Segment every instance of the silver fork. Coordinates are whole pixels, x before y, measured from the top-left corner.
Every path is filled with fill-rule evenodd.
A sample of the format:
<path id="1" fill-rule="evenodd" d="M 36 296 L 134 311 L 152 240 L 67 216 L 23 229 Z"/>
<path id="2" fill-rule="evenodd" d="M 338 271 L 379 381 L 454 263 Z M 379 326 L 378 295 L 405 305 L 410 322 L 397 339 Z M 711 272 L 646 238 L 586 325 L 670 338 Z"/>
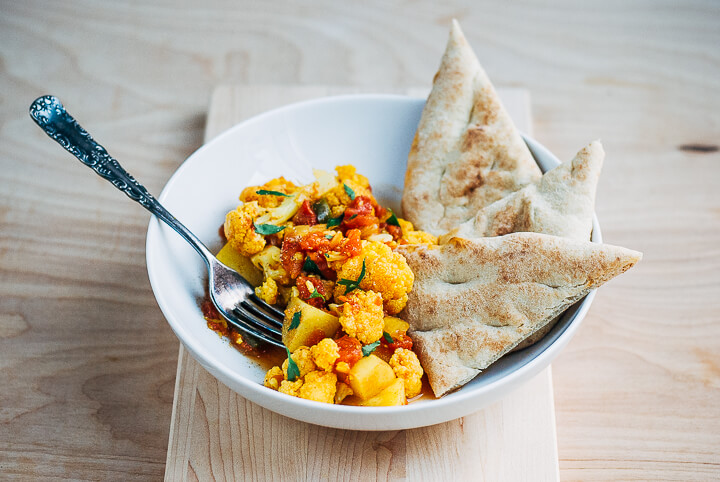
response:
<path id="1" fill-rule="evenodd" d="M 29 108 L 30 116 L 49 136 L 82 162 L 168 225 L 184 238 L 200 255 L 206 263 L 209 277 L 209 291 L 212 302 L 229 323 L 243 331 L 259 339 L 277 346 L 283 347 L 281 332 L 284 315 L 282 311 L 264 302 L 254 294 L 254 287 L 239 274 L 219 261 L 198 238 L 164 208 L 146 189 L 121 167 L 119 163 L 78 124 L 56 97 L 47 95 L 36 99 Z"/>

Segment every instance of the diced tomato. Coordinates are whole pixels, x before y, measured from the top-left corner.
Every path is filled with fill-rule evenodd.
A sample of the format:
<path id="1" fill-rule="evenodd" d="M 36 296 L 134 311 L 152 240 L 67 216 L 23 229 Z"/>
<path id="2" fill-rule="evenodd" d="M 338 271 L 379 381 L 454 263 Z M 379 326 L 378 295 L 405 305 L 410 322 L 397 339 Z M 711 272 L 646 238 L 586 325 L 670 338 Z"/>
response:
<path id="1" fill-rule="evenodd" d="M 346 335 L 335 340 L 339 348 L 339 356 L 336 361 L 336 365 L 342 362 L 346 362 L 351 367 L 359 360 L 363 357 L 362 352 L 362 344 L 355 338 Z"/>
<path id="2" fill-rule="evenodd" d="M 388 211 L 385 207 L 380 206 L 374 198 L 371 198 L 371 202 L 375 212 L 375 215 L 380 219 L 382 219 L 386 217 Z"/>
<path id="3" fill-rule="evenodd" d="M 327 260 L 323 254 L 318 252 L 310 252 L 306 254 L 317 266 L 321 273 L 323 277 L 334 282 L 337 278 L 337 273 L 328 266 Z"/>
<path id="4" fill-rule="evenodd" d="M 361 234 L 360 230 L 355 229 L 347 230 L 346 236 L 341 243 L 336 249 L 338 251 L 349 258 L 360 254 L 362 250 L 361 238 Z"/>
<path id="5" fill-rule="evenodd" d="M 312 232 L 303 237 L 299 247 L 305 251 L 315 251 L 326 252 L 330 250 L 330 240 L 327 239 L 323 233 L 319 232 Z"/>
<path id="6" fill-rule="evenodd" d="M 395 240 L 396 241 L 402 238 L 402 230 L 399 226 L 391 225 L 387 225 L 384 227 L 387 232 L 392 235 L 394 241 Z"/>
<path id="7" fill-rule="evenodd" d="M 297 278 L 301 272 L 304 261 L 304 257 L 300 246 L 302 238 L 299 236 L 286 236 L 283 241 L 281 251 L 281 261 L 284 268 L 292 280 L 293 279 Z"/>
<path id="8" fill-rule="evenodd" d="M 388 348 L 393 352 L 398 349 L 401 348 L 412 350 L 413 344 L 412 339 L 406 334 L 404 333 L 396 337 L 393 337 L 393 343 L 389 344 L 381 337 L 381 344 L 387 344 Z"/>
<path id="9" fill-rule="evenodd" d="M 317 224 L 317 217 L 310 204 L 309 201 L 305 200 L 300 207 L 298 211 L 295 215 L 292 220 L 295 225 L 313 225 Z"/>
<path id="10" fill-rule="evenodd" d="M 375 224 L 379 224 L 379 220 L 376 215 L 372 200 L 366 196 L 357 196 L 348 206 L 345 211 L 342 223 L 341 224 L 341 229 L 348 229 L 359 228 Z"/>
<path id="11" fill-rule="evenodd" d="M 326 288 L 321 279 L 314 276 L 309 276 L 301 275 L 297 277 L 296 285 L 299 291 L 299 297 L 307 303 L 317 308 L 324 308 L 329 295 Z M 316 291 L 323 297 L 311 297 L 314 291 Z M 308 281 L 316 289 L 312 291 L 308 286 Z"/>

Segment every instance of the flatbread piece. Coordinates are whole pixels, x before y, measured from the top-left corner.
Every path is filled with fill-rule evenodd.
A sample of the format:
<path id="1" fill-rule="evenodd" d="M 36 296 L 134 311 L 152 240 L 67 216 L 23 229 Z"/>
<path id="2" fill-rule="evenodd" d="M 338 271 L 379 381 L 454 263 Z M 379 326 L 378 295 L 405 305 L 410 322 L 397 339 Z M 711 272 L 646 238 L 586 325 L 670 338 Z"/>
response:
<path id="1" fill-rule="evenodd" d="M 443 234 L 475 216 L 478 210 L 540 178 L 541 173 L 530 152 L 499 99 L 496 92 L 457 23 L 453 22 L 447 46 L 424 109 L 409 155 L 402 201 L 404 216 L 418 228 L 436 235 Z"/>
<path id="2" fill-rule="evenodd" d="M 642 254 L 625 248 L 534 233 L 514 233 L 503 236 L 468 240 L 456 237 L 443 246 L 413 245 L 399 247 L 415 275 L 415 282 L 406 307 L 399 316 L 411 324 L 409 332 L 435 395 L 441 396 L 462 386 L 523 340 L 541 328 L 593 289 L 627 270 L 641 259 Z"/>
<path id="3" fill-rule="evenodd" d="M 440 237 L 439 242 L 443 244 L 454 237 L 473 238 L 499 236 L 515 232 L 533 232 L 565 237 L 578 240 L 589 240 L 592 228 L 596 189 L 605 154 L 600 141 L 594 141 L 577 153 L 572 161 L 564 163 L 545 173 L 541 179 L 495 202 L 479 211 L 473 218 Z"/>

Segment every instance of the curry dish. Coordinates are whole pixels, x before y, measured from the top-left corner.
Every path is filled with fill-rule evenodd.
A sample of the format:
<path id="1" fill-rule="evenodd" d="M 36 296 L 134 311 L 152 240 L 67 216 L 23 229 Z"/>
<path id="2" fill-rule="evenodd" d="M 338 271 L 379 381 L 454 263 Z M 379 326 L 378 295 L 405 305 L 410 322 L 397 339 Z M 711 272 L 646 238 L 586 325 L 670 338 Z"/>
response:
<path id="1" fill-rule="evenodd" d="M 423 371 L 407 331 L 410 325 L 395 316 L 404 308 L 415 278 L 405 259 L 395 248 L 404 244 L 438 244 L 435 236 L 414 229 L 413 225 L 377 203 L 367 179 L 349 165 L 336 167 L 337 176 L 315 169 L 315 182 L 299 186 L 281 177 L 262 185 L 244 188 L 240 196 L 241 205 L 227 214 L 222 231 L 227 242 L 218 255 L 219 259 L 239 272 L 257 286 L 256 295 L 268 303 L 285 307 L 283 338 L 287 355 L 281 365 L 271 367 L 265 377 L 264 386 L 286 394 L 320 402 L 368 406 L 403 405 L 421 393 Z M 203 304 L 203 312 L 210 328 L 229 338 L 233 344 L 246 353 L 257 354 L 264 348 L 230 327 L 207 300 Z"/>

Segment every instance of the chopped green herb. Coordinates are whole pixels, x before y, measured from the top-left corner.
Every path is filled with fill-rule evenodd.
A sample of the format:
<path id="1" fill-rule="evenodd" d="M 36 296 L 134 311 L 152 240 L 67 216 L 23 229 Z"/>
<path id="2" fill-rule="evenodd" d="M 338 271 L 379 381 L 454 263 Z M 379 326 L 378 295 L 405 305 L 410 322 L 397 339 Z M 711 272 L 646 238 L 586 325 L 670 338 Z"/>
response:
<path id="1" fill-rule="evenodd" d="M 394 341 L 392 337 L 389 333 L 385 332 L 383 332 L 383 337 L 388 344 L 392 344 Z"/>
<path id="2" fill-rule="evenodd" d="M 300 372 L 298 367 L 296 363 L 292 358 L 290 352 L 286 346 L 287 357 L 288 356 L 287 379 L 292 382 L 294 382 L 300 376 Z"/>
<path id="3" fill-rule="evenodd" d="M 301 311 L 298 311 L 293 314 L 288 330 L 292 330 L 298 328 L 300 324 L 301 318 Z"/>
<path id="4" fill-rule="evenodd" d="M 334 238 L 334 235 L 330 234 L 326 234 L 325 237 L 326 239 L 331 240 Z"/>
<path id="5" fill-rule="evenodd" d="M 324 301 L 326 301 L 326 298 L 321 294 L 317 291 L 317 288 L 314 288 L 314 289 L 310 296 L 310 299 L 316 298 L 320 298 Z"/>
<path id="6" fill-rule="evenodd" d="M 265 190 L 261 189 L 262 190 L 257 190 L 256 193 L 260 195 L 272 195 L 286 197 L 290 197 L 292 196 L 281 192 L 269 190 Z"/>
<path id="7" fill-rule="evenodd" d="M 368 356 L 379 346 L 380 342 L 379 340 L 371 344 L 367 345 L 366 345 L 362 347 L 362 351 L 363 357 L 367 357 Z"/>
<path id="8" fill-rule="evenodd" d="M 322 274 L 319 268 L 315 262 L 308 256 L 306 256 L 302 269 L 304 272 L 320 275 Z"/>
<path id="9" fill-rule="evenodd" d="M 327 222 L 327 226 L 328 228 L 340 225 L 343 219 L 344 215 L 344 214 L 345 213 L 341 214 L 337 217 L 333 218 L 329 218 Z"/>
<path id="10" fill-rule="evenodd" d="M 355 200 L 356 195 L 352 188 L 350 188 L 347 184 L 343 183 L 343 186 L 345 191 L 350 198 L 351 200 Z"/>
<path id="11" fill-rule="evenodd" d="M 264 224 L 256 225 L 253 220 L 253 225 L 257 233 L 263 235 L 270 235 L 278 233 L 286 228 L 284 226 L 278 226 L 270 224 Z"/>
<path id="12" fill-rule="evenodd" d="M 358 215 L 359 214 L 354 214 L 348 219 L 351 220 L 355 219 Z"/>
<path id="13" fill-rule="evenodd" d="M 346 287 L 345 294 L 349 293 L 354 290 L 359 288 L 359 286 L 365 275 L 366 269 L 365 259 L 363 259 L 362 269 L 358 278 L 356 281 L 344 279 L 341 279 L 336 283 Z"/>
<path id="14" fill-rule="evenodd" d="M 398 219 L 395 213 L 391 210 L 390 209 L 391 215 L 386 221 L 386 224 L 395 226 L 400 227 Z"/>

